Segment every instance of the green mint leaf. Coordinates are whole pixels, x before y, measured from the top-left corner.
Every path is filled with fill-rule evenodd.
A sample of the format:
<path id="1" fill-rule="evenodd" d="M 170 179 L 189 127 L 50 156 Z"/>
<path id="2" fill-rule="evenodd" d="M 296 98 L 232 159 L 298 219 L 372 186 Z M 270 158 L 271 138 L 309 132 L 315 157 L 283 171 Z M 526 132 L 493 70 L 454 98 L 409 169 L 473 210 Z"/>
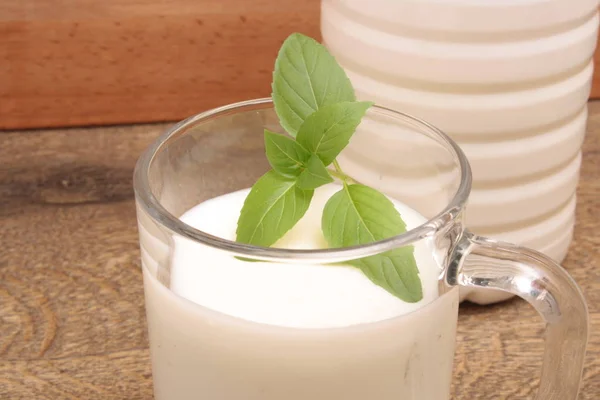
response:
<path id="1" fill-rule="evenodd" d="M 254 184 L 243 205 L 239 219 L 236 233 L 238 242 L 266 247 L 271 246 L 297 223 L 307 210 L 313 195 L 313 190 L 303 190 L 297 187 L 294 180 L 283 177 L 271 169 Z"/>
<path id="2" fill-rule="evenodd" d="M 331 247 L 344 247 L 370 243 L 400 234 L 406 231 L 406 226 L 392 202 L 385 196 L 376 190 L 363 185 L 356 184 L 350 185 L 344 184 L 343 189 L 332 196 L 325 205 L 322 218 L 322 230 L 325 237 Z M 419 302 L 422 298 L 422 288 L 412 246 L 407 246 L 349 262 L 361 269 L 370 280 L 402 300 L 408 302 Z"/>
<path id="3" fill-rule="evenodd" d="M 266 155 L 270 164 L 275 171 L 285 177 L 294 178 L 299 176 L 302 172 L 311 154 L 292 138 L 266 130 L 264 132 L 265 147 Z"/>
<path id="4" fill-rule="evenodd" d="M 296 184 L 301 189 L 309 190 L 311 189 L 315 189 L 325 184 L 333 182 L 333 180 L 322 161 L 316 154 L 312 154 L 306 165 L 306 169 L 299 176 Z"/>
<path id="5" fill-rule="evenodd" d="M 294 136 L 306 118 L 311 114 L 324 106 L 344 101 L 355 101 L 354 90 L 346 74 L 326 48 L 313 39 L 295 32 L 285 40 L 276 59 L 272 87 L 272 96 L 276 112 L 283 127 L 290 135 Z"/>
<path id="6" fill-rule="evenodd" d="M 374 104 L 371 102 L 342 102 L 336 104 L 328 105 L 321 108 L 306 118 L 306 119 L 299 129 L 296 140 L 309 152 L 317 154 L 326 166 L 332 163 L 339 153 L 346 147 L 365 113 L 369 107 Z"/>

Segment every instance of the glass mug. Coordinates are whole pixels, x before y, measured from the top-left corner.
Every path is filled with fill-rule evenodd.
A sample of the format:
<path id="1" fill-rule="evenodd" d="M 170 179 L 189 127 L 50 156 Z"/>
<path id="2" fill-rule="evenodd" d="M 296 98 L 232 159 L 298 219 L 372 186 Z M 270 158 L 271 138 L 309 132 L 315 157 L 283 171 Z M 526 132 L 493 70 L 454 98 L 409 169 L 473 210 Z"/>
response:
<path id="1" fill-rule="evenodd" d="M 170 129 L 145 151 L 136 165 L 134 179 L 155 396 L 157 400 L 182 400 L 202 398 L 209 400 L 332 400 L 449 400 L 460 287 L 504 291 L 520 296 L 536 308 L 546 322 L 545 351 L 538 399 L 572 400 L 577 398 L 588 334 L 588 316 L 585 301 L 577 285 L 559 265 L 536 251 L 479 237 L 464 229 L 463 216 L 471 185 L 470 167 L 460 148 L 437 128 L 410 116 L 377 106 L 370 108 L 347 147 L 338 158 L 346 174 L 408 205 L 427 218 L 427 222 L 396 237 L 362 246 L 316 250 L 255 247 L 219 238 L 180 222 L 178 217 L 197 204 L 217 196 L 250 187 L 269 167 L 264 151 L 263 129 L 282 132 L 270 99 L 259 99 L 221 107 L 189 118 Z M 237 256 L 280 263 L 336 263 L 378 254 L 398 247 L 412 245 L 415 252 L 426 252 L 438 264 L 437 292 L 431 302 L 413 312 L 386 320 L 340 328 L 308 329 L 273 326 L 232 317 L 191 302 L 169 289 L 174 247 L 181 238 L 198 246 L 206 246 Z"/>

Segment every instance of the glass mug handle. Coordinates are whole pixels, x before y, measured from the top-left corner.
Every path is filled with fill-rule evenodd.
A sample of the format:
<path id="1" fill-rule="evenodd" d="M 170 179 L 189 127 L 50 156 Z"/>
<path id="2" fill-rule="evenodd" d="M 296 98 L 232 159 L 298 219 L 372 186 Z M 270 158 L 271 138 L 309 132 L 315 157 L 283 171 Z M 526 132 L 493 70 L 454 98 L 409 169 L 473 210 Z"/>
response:
<path id="1" fill-rule="evenodd" d="M 546 325 L 543 364 L 539 391 L 536 400 L 575 400 L 578 394 L 588 337 L 588 311 L 584 297 L 576 283 L 561 266 L 545 255 L 530 249 L 481 237 L 465 231 L 456 248 L 457 255 L 448 276 L 451 283 L 470 288 L 492 288 L 512 293 L 529 302 L 541 315 Z"/>

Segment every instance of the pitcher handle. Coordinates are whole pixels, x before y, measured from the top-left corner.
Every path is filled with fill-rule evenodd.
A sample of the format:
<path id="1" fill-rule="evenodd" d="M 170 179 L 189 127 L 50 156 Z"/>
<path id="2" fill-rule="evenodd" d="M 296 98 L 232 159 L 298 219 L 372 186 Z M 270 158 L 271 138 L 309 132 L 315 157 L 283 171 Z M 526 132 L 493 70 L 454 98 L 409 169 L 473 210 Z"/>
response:
<path id="1" fill-rule="evenodd" d="M 578 395 L 588 337 L 588 312 L 586 303 L 581 290 L 565 270 L 553 260 L 539 252 L 526 248 L 481 237 L 466 231 L 455 248 L 457 257 L 448 272 L 449 283 L 471 288 L 492 288 L 512 293 L 524 299 L 536 309 L 546 323 L 543 361 L 540 387 L 536 400 L 575 400 Z"/>

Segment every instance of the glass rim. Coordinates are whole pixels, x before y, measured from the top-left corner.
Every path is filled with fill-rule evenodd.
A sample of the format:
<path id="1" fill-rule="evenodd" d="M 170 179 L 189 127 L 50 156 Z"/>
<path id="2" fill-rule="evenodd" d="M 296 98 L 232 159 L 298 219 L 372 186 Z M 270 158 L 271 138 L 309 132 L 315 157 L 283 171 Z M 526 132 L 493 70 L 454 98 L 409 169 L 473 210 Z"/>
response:
<path id="1" fill-rule="evenodd" d="M 154 158 L 169 139 L 193 125 L 205 119 L 218 117 L 247 109 L 272 109 L 272 98 L 260 98 L 230 104 L 205 111 L 178 122 L 163 133 L 141 154 L 135 166 L 133 180 L 134 191 L 137 200 L 147 214 L 156 222 L 173 232 L 183 237 L 232 254 L 265 261 L 296 262 L 316 261 L 330 263 L 357 259 L 373 255 L 411 244 L 434 234 L 456 218 L 465 205 L 471 190 L 471 168 L 465 155 L 456 142 L 438 128 L 414 116 L 377 105 L 372 106 L 371 109 L 397 119 L 409 120 L 420 127 L 428 130 L 441 140 L 441 144 L 457 158 L 460 170 L 460 182 L 454 195 L 443 210 L 422 224 L 401 234 L 382 240 L 367 244 L 348 247 L 320 249 L 292 249 L 256 246 L 237 242 L 212 235 L 188 225 L 165 209 L 150 189 L 149 178 L 149 171 Z"/>

